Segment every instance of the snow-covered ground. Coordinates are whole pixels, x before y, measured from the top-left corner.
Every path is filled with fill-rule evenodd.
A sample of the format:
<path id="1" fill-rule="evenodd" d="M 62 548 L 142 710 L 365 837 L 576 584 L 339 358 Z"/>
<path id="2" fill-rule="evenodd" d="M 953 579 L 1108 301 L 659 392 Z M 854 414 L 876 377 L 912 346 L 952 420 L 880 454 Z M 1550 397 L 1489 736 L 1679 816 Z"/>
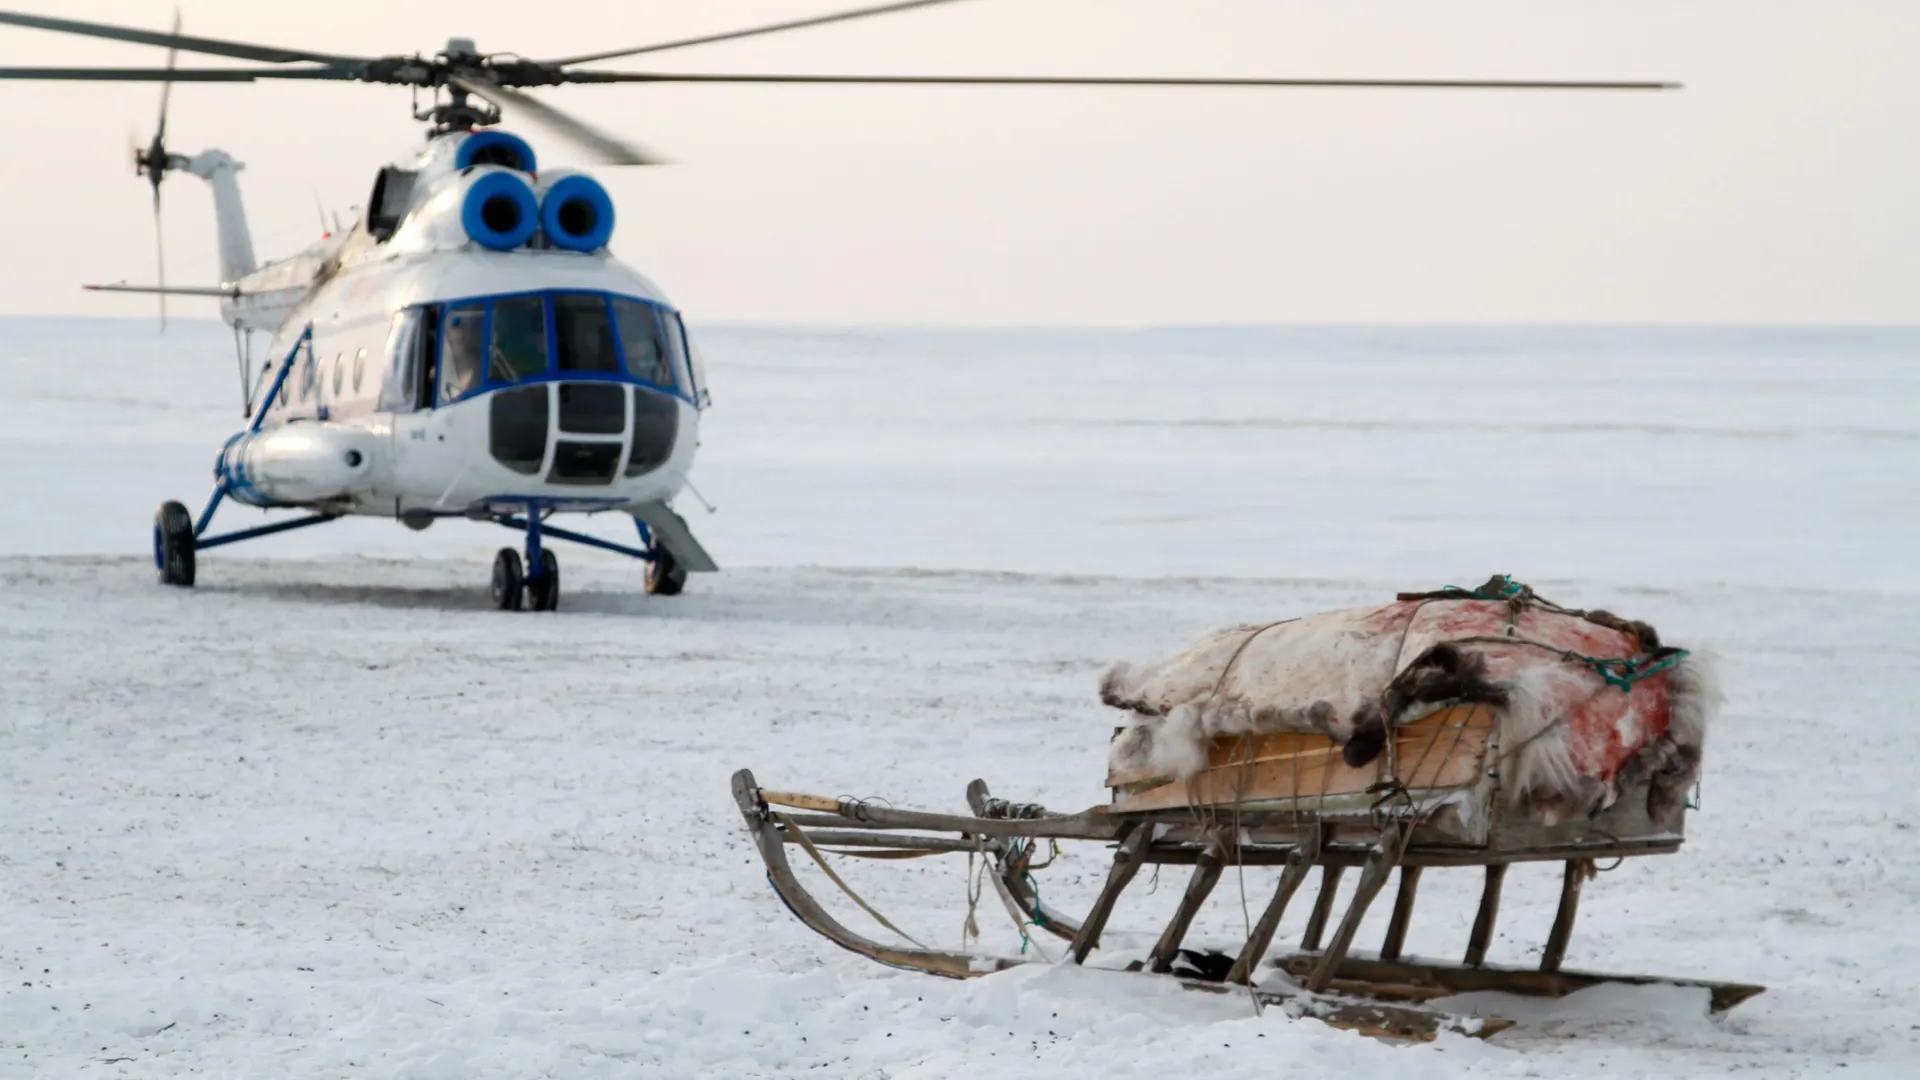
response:
<path id="1" fill-rule="evenodd" d="M 145 552 L 152 505 L 203 496 L 214 447 L 235 422 L 217 326 L 2 320 L 0 324 L 0 1075 L 1065 1077 L 1152 1076 L 1910 1076 L 1920 1073 L 1920 713 L 1920 333 L 1910 331 L 1160 330 L 1146 332 L 715 330 L 704 335 L 717 398 L 697 479 L 721 512 L 688 515 L 727 567 L 671 601 L 640 597 L 638 565 L 568 548 L 562 613 L 506 616 L 486 608 L 486 558 L 510 534 L 457 521 L 418 535 L 379 521 L 341 524 L 206 555 L 195 591 L 156 587 Z M 961 984 L 879 968 L 811 935 L 768 892 L 726 786 L 741 765 L 767 784 L 957 810 L 968 779 L 1063 809 L 1097 803 L 1110 716 L 1091 692 L 1105 662 L 1159 655 L 1215 624 L 1377 601 L 1399 589 L 1476 581 L 1509 571 L 1553 598 L 1625 612 L 1724 656 L 1731 701 L 1709 745 L 1703 798 L 1681 855 L 1628 862 L 1589 887 L 1568 966 L 1759 981 L 1769 992 L 1716 1020 L 1695 991 L 1605 989 L 1550 1005 L 1499 1002 L 1522 1026 L 1493 1040 L 1393 1046 L 1127 974 L 1035 967 Z M 957 946 L 965 904 L 964 859 L 845 866 L 863 896 L 923 941 Z M 1447 958 L 1464 944 L 1478 874 L 1429 873 L 1408 950 Z M 1523 866 L 1511 877 L 1494 961 L 1533 960 L 1551 917 L 1557 870 Z M 1179 890 L 1174 875 L 1122 902 L 1107 961 L 1148 944 Z M 1107 858 L 1083 845 L 1041 876 L 1048 902 L 1084 907 Z M 1203 942 L 1241 937 L 1240 881 L 1230 873 L 1194 935 Z M 999 909 L 982 907 L 983 948 L 1013 954 L 1020 940 Z M 1273 875 L 1243 881 L 1256 913 Z M 870 925 L 813 877 L 852 925 Z"/>

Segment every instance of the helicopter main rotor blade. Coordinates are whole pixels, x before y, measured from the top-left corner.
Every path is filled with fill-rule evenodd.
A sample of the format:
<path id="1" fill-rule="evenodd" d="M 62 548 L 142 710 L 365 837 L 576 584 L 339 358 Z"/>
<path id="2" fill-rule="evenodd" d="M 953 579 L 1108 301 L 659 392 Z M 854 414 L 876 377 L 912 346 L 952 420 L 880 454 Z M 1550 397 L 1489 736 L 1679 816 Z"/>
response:
<path id="1" fill-rule="evenodd" d="M 613 51 L 590 54 L 546 62 L 549 66 L 562 67 L 575 64 L 600 61 L 763 35 L 956 2 L 958 0 L 907 0 L 899 2 L 743 29 Z"/>
<path id="2" fill-rule="evenodd" d="M 358 78 L 352 71 L 336 68 L 221 68 L 187 69 L 104 67 L 0 67 L 0 79 L 28 80 L 105 81 L 253 82 L 258 79 L 305 79 L 354 81 Z"/>
<path id="3" fill-rule="evenodd" d="M 1221 78 L 944 75 L 936 76 L 875 75 L 748 74 L 645 73 L 569 70 L 561 73 L 565 81 L 584 83 L 674 83 L 883 85 L 1056 86 L 1101 86 L 1263 88 L 1500 89 L 1526 90 L 1679 90 L 1683 84 L 1661 81 L 1592 81 L 1276 78 Z"/>
<path id="4" fill-rule="evenodd" d="M 664 165 L 667 160 L 619 137 L 588 124 L 529 95 L 503 87 L 489 80 L 463 75 L 449 76 L 447 84 L 488 101 L 504 110 L 515 110 L 530 121 L 544 126 L 587 150 L 602 163 L 612 165 Z"/>
<path id="5" fill-rule="evenodd" d="M 310 62 L 331 65 L 351 65 L 364 63 L 366 58 L 322 53 L 144 30 L 139 28 L 11 12 L 0 12 L 0 25 L 11 25 L 179 49 L 191 52 L 268 63 Z"/>
<path id="6" fill-rule="evenodd" d="M 164 147 L 172 78 L 164 82 L 160 101 L 158 122 L 154 142 L 156 146 Z M 178 46 L 169 48 L 165 69 L 171 72 L 177 68 Z M 176 7 L 171 31 L 173 35 L 178 36 L 182 21 L 180 10 Z"/>

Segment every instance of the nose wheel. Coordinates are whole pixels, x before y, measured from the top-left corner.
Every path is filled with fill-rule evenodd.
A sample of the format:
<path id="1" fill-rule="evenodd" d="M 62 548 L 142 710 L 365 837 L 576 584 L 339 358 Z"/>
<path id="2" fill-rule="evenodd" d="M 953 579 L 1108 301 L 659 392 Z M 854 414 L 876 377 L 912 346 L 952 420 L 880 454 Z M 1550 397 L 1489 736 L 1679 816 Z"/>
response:
<path id="1" fill-rule="evenodd" d="M 511 548 L 502 548 L 497 552 L 492 571 L 491 595 L 496 608 L 505 611 L 529 610 L 538 611 L 554 611 L 558 609 L 561 577 L 557 558 L 551 550 L 543 547 L 541 521 L 537 508 L 531 508 L 526 521 L 526 556 L 524 562 L 519 552 Z"/>
<path id="2" fill-rule="evenodd" d="M 504 611 L 521 610 L 525 584 L 520 554 L 511 548 L 502 548 L 497 552 L 492 569 L 491 595 L 496 608 Z"/>
<path id="3" fill-rule="evenodd" d="M 528 578 L 526 584 L 528 607 L 535 611 L 555 611 L 558 607 L 560 591 L 560 573 L 557 558 L 550 549 L 543 549 L 540 553 L 537 564 L 539 573 Z"/>

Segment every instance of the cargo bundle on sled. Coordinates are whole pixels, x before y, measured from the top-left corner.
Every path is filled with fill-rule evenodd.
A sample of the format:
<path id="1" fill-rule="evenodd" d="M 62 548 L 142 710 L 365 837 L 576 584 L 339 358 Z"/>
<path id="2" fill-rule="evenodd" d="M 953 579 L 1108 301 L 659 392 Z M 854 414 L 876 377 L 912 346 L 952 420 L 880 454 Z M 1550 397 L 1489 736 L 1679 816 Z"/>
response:
<path id="1" fill-rule="evenodd" d="M 952 852 L 983 856 L 995 891 L 1016 922 L 1066 940 L 1066 962 L 1084 963 L 1095 950 L 1119 896 L 1145 865 L 1192 866 L 1183 898 L 1146 959 L 1132 965 L 1200 989 L 1234 989 L 1346 1028 L 1425 1039 L 1444 1027 L 1486 1036 L 1511 1025 L 1500 1018 L 1455 1018 L 1425 1003 L 1474 990 L 1558 997 L 1599 983 L 1673 983 L 1704 987 L 1716 1013 L 1761 992 L 1761 986 L 1563 970 L 1581 890 L 1599 861 L 1677 852 L 1708 722 L 1721 697 L 1705 659 L 1661 643 L 1652 627 L 1601 612 L 1564 609 L 1501 576 L 1478 588 L 1401 595 L 1392 605 L 1219 630 L 1157 665 L 1115 665 L 1102 680 L 1101 699 L 1129 716 L 1109 745 L 1109 804 L 1070 814 L 993 798 L 978 779 L 967 790 L 970 814 L 923 813 L 858 800 L 764 790 L 745 769 L 734 776 L 734 792 L 777 892 L 799 918 L 832 941 L 884 963 L 958 978 L 990 973 L 1027 961 L 878 943 L 846 928 L 798 883 L 784 849 L 796 844 L 869 914 L 892 928 L 833 872 L 824 851 L 889 858 Z M 1452 866 L 1483 868 L 1481 903 L 1459 964 L 1413 963 L 1400 956 L 1423 872 Z M 1564 863 L 1562 893 L 1537 969 L 1486 965 L 1507 866 L 1531 860 Z M 1227 867 L 1282 866 L 1279 884 L 1236 952 L 1182 949 L 1188 927 Z M 1116 848 L 1106 884 L 1080 919 L 1043 904 L 1033 878 L 1040 841 L 1098 841 Z M 1316 866 L 1320 884 L 1296 952 L 1267 960 L 1284 912 Z M 1365 912 L 1398 871 L 1391 921 L 1375 955 L 1351 952 Z M 1348 869 L 1359 871 L 1350 904 L 1336 912 L 1336 890 Z"/>

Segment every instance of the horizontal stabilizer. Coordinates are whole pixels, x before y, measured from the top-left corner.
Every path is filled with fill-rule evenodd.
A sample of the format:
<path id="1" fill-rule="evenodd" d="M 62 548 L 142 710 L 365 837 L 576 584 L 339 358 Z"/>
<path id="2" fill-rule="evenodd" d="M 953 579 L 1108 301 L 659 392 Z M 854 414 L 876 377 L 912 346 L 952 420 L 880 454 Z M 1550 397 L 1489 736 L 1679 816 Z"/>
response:
<path id="1" fill-rule="evenodd" d="M 160 286 L 117 284 L 87 284 L 82 286 L 85 290 L 96 291 L 229 298 L 238 298 L 247 294 L 236 286 L 195 287 L 191 286 Z"/>

